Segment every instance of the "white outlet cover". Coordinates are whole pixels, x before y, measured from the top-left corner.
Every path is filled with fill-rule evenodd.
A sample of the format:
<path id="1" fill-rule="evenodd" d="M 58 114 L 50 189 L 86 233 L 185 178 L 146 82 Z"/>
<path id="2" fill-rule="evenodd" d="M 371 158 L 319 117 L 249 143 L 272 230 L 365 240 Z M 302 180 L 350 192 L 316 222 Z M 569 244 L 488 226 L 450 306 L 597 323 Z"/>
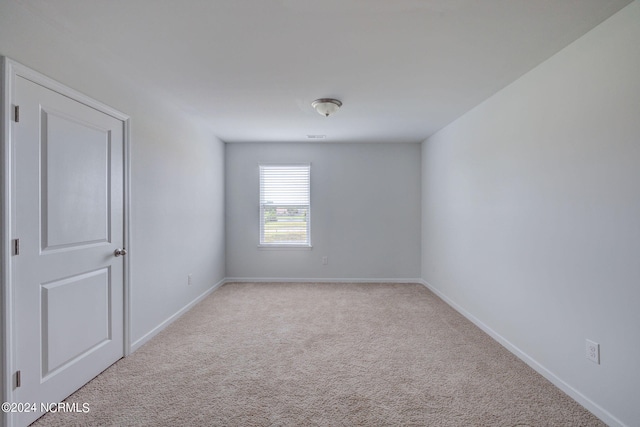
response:
<path id="1" fill-rule="evenodd" d="M 587 359 L 597 364 L 600 364 L 600 347 L 598 343 L 592 341 L 587 339 L 586 342 L 586 355 Z"/>

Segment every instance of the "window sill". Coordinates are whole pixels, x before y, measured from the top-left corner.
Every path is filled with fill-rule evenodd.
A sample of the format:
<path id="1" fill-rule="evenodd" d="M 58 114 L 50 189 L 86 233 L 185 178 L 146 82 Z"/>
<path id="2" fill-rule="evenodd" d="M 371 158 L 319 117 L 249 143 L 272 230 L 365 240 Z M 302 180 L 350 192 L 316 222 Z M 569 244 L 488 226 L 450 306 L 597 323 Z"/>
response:
<path id="1" fill-rule="evenodd" d="M 312 246 L 310 245 L 294 245 L 272 244 L 266 244 L 264 245 L 259 245 L 256 247 L 260 250 L 312 250 Z"/>

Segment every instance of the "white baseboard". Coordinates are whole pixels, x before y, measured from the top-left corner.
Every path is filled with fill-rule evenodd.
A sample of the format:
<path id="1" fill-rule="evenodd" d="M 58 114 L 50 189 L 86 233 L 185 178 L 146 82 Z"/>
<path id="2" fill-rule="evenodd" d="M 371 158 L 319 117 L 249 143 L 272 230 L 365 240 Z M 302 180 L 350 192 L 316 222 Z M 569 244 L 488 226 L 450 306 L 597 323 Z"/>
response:
<path id="1" fill-rule="evenodd" d="M 225 279 L 223 279 L 204 292 L 161 323 L 142 337 L 134 342 L 130 346 L 130 355 L 160 332 L 188 311 L 218 288 L 225 283 Z"/>
<path id="2" fill-rule="evenodd" d="M 421 279 L 417 282 L 422 284 L 453 308 L 499 343 L 508 350 L 556 386 L 608 425 L 612 427 L 628 427 L 609 412 L 588 398 L 550 371 L 512 343 L 448 297 L 424 279 Z"/>
<path id="3" fill-rule="evenodd" d="M 314 283 L 414 283 L 423 284 L 422 279 L 418 278 L 292 278 L 270 277 L 226 277 L 224 283 L 245 282 L 291 282 Z"/>

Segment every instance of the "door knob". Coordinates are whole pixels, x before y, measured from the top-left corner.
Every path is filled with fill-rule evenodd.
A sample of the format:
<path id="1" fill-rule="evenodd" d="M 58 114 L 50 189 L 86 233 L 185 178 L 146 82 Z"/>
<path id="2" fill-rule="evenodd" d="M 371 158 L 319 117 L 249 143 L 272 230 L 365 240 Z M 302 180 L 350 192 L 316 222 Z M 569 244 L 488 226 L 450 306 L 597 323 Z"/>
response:
<path id="1" fill-rule="evenodd" d="M 127 250 L 123 248 L 124 249 L 117 248 L 114 253 L 115 257 L 123 256 L 127 254 Z"/>

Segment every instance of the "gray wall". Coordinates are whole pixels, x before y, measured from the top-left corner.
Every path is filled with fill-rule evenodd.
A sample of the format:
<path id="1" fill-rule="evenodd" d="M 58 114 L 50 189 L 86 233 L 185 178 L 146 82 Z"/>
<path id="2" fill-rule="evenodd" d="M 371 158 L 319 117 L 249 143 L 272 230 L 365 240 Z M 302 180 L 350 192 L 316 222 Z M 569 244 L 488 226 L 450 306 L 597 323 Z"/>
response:
<path id="1" fill-rule="evenodd" d="M 604 23 L 423 143 L 422 208 L 422 277 L 443 296 L 514 347 L 530 363 L 544 371 L 566 389 L 573 388 L 573 395 L 591 400 L 593 410 L 609 422 L 640 425 L 640 407 L 638 403 L 640 334 L 640 109 L 640 2 L 635 2 Z M 585 359 L 586 338 L 601 343 L 601 366 Z"/>
<path id="2" fill-rule="evenodd" d="M 224 144 L 217 140 L 206 126 L 193 121 L 171 107 L 170 100 L 160 97 L 155 89 L 146 87 L 144 78 L 135 75 L 135 70 L 113 69 L 110 65 L 110 53 L 98 51 L 47 21 L 27 12 L 28 6 L 23 2 L 3 1 L 0 7 L 0 54 L 5 55 L 131 116 L 132 210 L 132 236 L 130 254 L 133 264 L 131 282 L 131 343 L 137 342 L 212 286 L 224 278 Z M 188 273 L 193 273 L 193 285 L 187 286 Z"/>
<path id="3" fill-rule="evenodd" d="M 227 276 L 249 278 L 397 279 L 420 278 L 420 144 L 331 144 L 324 143 L 292 144 L 256 143 L 252 144 L 226 144 L 226 230 Z M 258 163 L 311 162 L 311 230 L 312 250 L 266 250 L 257 248 L 259 237 L 259 186 Z M 328 256 L 328 265 L 321 265 L 322 256 Z"/>

